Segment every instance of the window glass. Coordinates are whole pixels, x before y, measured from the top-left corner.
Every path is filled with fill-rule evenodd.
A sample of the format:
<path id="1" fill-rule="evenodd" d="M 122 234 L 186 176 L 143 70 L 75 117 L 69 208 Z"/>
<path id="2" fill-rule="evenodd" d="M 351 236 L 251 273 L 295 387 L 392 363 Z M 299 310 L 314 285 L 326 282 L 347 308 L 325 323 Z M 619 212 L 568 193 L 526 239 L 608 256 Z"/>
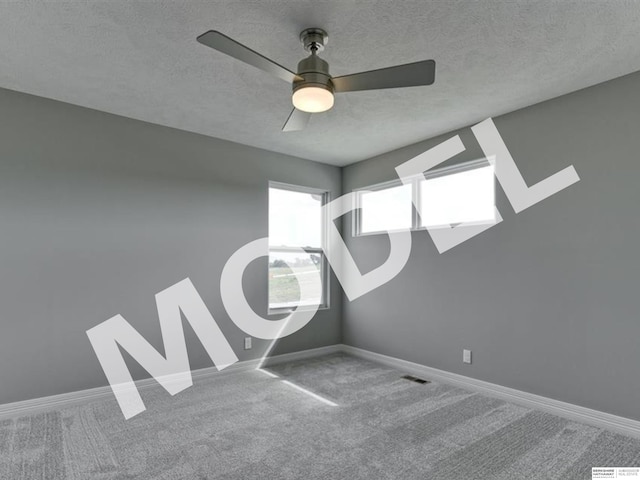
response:
<path id="1" fill-rule="evenodd" d="M 313 272 L 318 272 L 322 275 L 322 265 L 323 259 L 321 253 L 312 253 L 302 256 L 297 253 L 271 251 L 269 255 L 269 307 L 273 309 L 292 307 L 303 305 L 318 305 L 323 303 L 323 295 L 322 286 L 311 280 Z M 289 265 L 293 266 L 297 271 L 302 282 L 307 282 L 310 291 L 307 298 L 300 298 L 300 286 L 296 277 L 292 272 Z M 310 275 L 305 275 L 306 271 Z"/>
<path id="2" fill-rule="evenodd" d="M 362 191 L 358 193 L 360 212 L 360 223 L 359 233 L 370 233 L 391 230 L 410 229 L 412 226 L 412 185 L 400 185 L 392 187 L 371 191 Z"/>
<path id="3" fill-rule="evenodd" d="M 480 223 L 494 221 L 495 190 L 493 166 L 489 165 L 484 167 L 428 178 L 419 182 L 420 226 L 429 228 L 461 223 Z"/>
<path id="4" fill-rule="evenodd" d="M 269 193 L 269 246 L 292 246 L 321 248 L 322 244 L 322 211 L 323 195 L 275 188 L 270 188 Z"/>

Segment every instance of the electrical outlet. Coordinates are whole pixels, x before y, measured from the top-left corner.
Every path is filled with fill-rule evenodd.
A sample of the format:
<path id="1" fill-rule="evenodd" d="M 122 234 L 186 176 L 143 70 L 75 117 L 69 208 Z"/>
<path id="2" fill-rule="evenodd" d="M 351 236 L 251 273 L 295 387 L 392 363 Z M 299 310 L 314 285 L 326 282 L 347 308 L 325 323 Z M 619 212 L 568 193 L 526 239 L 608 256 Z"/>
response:
<path id="1" fill-rule="evenodd" d="M 463 352 L 463 362 L 467 364 L 471 364 L 472 362 L 471 356 L 472 354 L 471 350 L 464 349 Z"/>
<path id="2" fill-rule="evenodd" d="M 252 337 L 245 337 L 244 342 L 244 349 L 247 350 L 251 349 L 252 347 Z"/>

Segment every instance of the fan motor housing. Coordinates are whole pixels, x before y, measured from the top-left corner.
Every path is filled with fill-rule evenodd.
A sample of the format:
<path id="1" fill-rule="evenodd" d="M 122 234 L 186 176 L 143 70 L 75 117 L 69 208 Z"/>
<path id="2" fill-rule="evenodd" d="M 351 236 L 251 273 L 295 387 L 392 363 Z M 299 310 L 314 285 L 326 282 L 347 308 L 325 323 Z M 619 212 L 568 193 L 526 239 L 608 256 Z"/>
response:
<path id="1" fill-rule="evenodd" d="M 327 62 L 319 57 L 315 54 L 313 54 L 298 63 L 298 71 L 297 75 L 303 79 L 293 81 L 293 90 L 294 92 L 300 88 L 312 86 L 323 88 L 334 94 L 334 88 L 329 71 L 329 66 Z"/>

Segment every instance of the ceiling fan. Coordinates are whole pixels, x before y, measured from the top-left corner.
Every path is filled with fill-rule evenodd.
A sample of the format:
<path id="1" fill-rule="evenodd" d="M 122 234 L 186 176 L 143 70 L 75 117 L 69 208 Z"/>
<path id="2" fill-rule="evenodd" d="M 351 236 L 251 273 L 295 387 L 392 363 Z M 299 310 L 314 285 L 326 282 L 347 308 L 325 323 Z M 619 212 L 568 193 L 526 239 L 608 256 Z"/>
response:
<path id="1" fill-rule="evenodd" d="M 327 33 L 319 28 L 307 28 L 300 33 L 300 38 L 305 50 L 311 54 L 298 63 L 297 74 L 219 32 L 211 30 L 197 37 L 198 42 L 278 77 L 292 84 L 292 102 L 294 107 L 281 130 L 286 131 L 302 130 L 307 124 L 312 114 L 329 110 L 334 105 L 334 93 L 391 88 L 430 85 L 435 81 L 435 60 L 428 60 L 336 77 L 330 76 L 328 63 L 319 57 L 318 53 L 323 51 L 328 39 Z"/>

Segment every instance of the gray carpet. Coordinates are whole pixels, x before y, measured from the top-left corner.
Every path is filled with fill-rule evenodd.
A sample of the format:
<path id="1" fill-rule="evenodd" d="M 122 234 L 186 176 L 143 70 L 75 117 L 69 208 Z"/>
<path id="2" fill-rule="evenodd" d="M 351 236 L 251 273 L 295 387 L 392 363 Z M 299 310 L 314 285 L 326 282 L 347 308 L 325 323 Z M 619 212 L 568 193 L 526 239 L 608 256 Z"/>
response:
<path id="1" fill-rule="evenodd" d="M 537 479 L 588 480 L 592 466 L 640 466 L 640 441 L 439 383 L 422 385 L 402 379 L 401 372 L 343 354 L 334 355 L 276 366 L 268 369 L 281 378 L 272 378 L 260 371 L 226 375 L 197 381 L 193 387 L 172 397 L 159 387 L 142 392 L 148 411 L 125 421 L 114 399 L 0 422 L 0 479 L 75 479 L 79 480 L 152 479 L 261 479 L 381 479 L 488 480 Z M 339 404 L 334 408 L 282 382 L 283 378 Z"/>

